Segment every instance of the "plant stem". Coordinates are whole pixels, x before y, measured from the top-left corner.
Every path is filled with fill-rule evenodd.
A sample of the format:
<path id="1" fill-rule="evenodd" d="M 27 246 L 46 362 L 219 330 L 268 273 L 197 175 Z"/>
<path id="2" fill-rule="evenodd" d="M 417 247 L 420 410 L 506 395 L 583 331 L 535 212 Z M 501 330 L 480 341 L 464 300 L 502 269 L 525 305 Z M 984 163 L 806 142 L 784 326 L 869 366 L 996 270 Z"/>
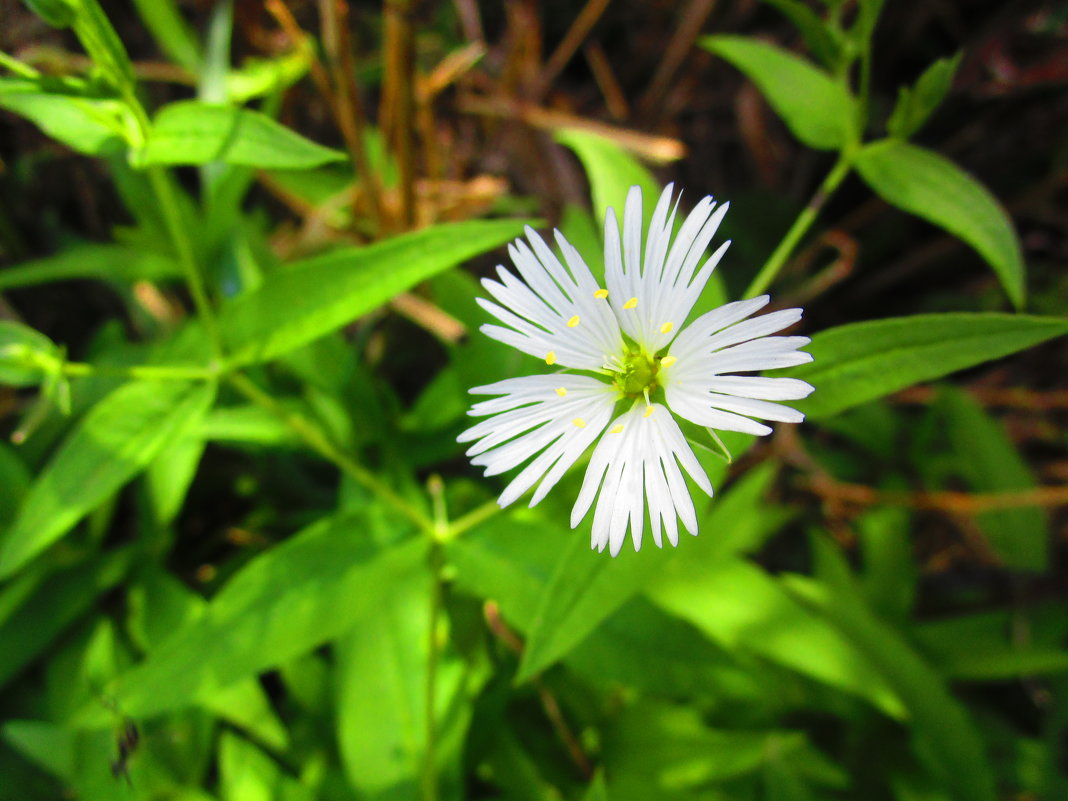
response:
<path id="1" fill-rule="evenodd" d="M 437 670 L 440 656 L 437 632 L 442 610 L 444 589 L 442 572 L 444 563 L 444 556 L 441 542 L 436 540 L 431 544 L 430 567 L 432 578 L 429 617 L 427 669 L 426 675 L 425 700 L 426 745 L 424 752 L 424 761 L 421 779 L 423 801 L 438 801 L 436 701 Z"/>
<path id="2" fill-rule="evenodd" d="M 743 294 L 743 298 L 750 298 L 764 293 L 783 267 L 795 248 L 814 222 L 823 206 L 848 174 L 851 168 L 851 159 L 843 152 L 805 208 L 795 220 L 791 227 Z"/>
<path id="3" fill-rule="evenodd" d="M 496 501 L 489 501 L 463 515 L 448 525 L 442 536 L 443 541 L 449 541 L 493 516 L 502 510 Z"/>
<path id="4" fill-rule="evenodd" d="M 146 169 L 149 179 L 160 206 L 167 229 L 180 261 L 198 315 L 204 326 L 216 357 L 221 358 L 222 354 L 221 340 L 215 318 L 189 234 L 181 217 L 170 178 L 163 168 L 156 166 L 151 166 Z"/>
<path id="5" fill-rule="evenodd" d="M 77 362 L 67 362 L 62 365 L 62 372 L 69 377 L 94 375 L 128 377 L 133 379 L 152 380 L 204 380 L 216 378 L 219 372 L 212 367 L 171 365 L 137 365 L 133 366 L 101 365 Z"/>
<path id="6" fill-rule="evenodd" d="M 318 454 L 335 465 L 344 473 L 378 497 L 425 532 L 434 531 L 434 523 L 421 512 L 379 480 L 368 470 L 360 465 L 334 445 L 317 427 L 298 414 L 290 412 L 243 374 L 234 373 L 227 376 L 228 382 L 240 393 L 253 402 L 274 414 L 284 422 Z"/>

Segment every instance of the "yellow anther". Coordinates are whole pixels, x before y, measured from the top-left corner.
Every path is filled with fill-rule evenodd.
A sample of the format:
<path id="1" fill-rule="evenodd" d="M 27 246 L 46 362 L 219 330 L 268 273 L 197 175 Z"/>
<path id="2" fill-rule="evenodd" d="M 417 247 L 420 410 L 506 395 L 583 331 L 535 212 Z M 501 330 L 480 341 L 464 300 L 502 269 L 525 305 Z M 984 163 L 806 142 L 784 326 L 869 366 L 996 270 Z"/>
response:
<path id="1" fill-rule="evenodd" d="M 642 417 L 646 418 L 650 417 L 654 411 L 654 406 L 648 405 Z"/>
<path id="2" fill-rule="evenodd" d="M 586 422 L 581 418 L 576 418 L 571 421 L 577 428 L 583 428 L 586 426 Z"/>
<path id="3" fill-rule="evenodd" d="M 554 351 L 549 351 L 546 356 L 545 359 L 546 364 L 552 366 L 556 361 L 556 355 Z"/>
<path id="4" fill-rule="evenodd" d="M 555 390 L 556 394 L 560 397 L 564 397 L 567 393 L 567 389 L 564 387 L 560 387 Z"/>
<path id="5" fill-rule="evenodd" d="M 623 424 L 617 424 L 609 430 L 609 434 L 617 434 L 622 432 L 624 427 Z"/>
<path id="6" fill-rule="evenodd" d="M 624 309 L 632 309 L 636 307 L 638 303 L 637 297 L 632 297 L 622 305 Z"/>
<path id="7" fill-rule="evenodd" d="M 608 290 L 603 288 L 595 291 L 593 296 L 597 299 L 604 299 L 608 297 Z"/>
<path id="8" fill-rule="evenodd" d="M 573 328 L 579 325 L 580 319 L 578 315 L 574 315 L 567 321 L 567 325 L 569 328 Z"/>
<path id="9" fill-rule="evenodd" d="M 665 334 L 669 333 L 673 328 L 673 322 L 665 322 L 660 328 L 660 333 Z"/>
<path id="10" fill-rule="evenodd" d="M 661 368 L 666 368 L 672 365 L 677 362 L 677 358 L 673 356 L 667 356 L 660 360 L 660 364 Z"/>

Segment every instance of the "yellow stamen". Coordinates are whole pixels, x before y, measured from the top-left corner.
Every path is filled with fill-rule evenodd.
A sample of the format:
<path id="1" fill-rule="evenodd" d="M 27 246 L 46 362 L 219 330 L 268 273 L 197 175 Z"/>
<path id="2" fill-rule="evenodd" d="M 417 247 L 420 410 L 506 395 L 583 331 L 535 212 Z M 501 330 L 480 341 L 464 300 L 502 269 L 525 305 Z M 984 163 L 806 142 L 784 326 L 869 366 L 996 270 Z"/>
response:
<path id="1" fill-rule="evenodd" d="M 598 299 L 604 299 L 608 297 L 608 290 L 603 288 L 595 291 L 593 296 Z"/>
<path id="2" fill-rule="evenodd" d="M 572 420 L 572 424 L 581 429 L 586 426 L 586 422 L 581 418 L 576 418 Z"/>
<path id="3" fill-rule="evenodd" d="M 549 351 L 546 356 L 545 359 L 546 364 L 552 366 L 556 361 L 556 355 L 554 351 Z"/>
<path id="4" fill-rule="evenodd" d="M 567 389 L 564 387 L 560 387 L 555 390 L 556 394 L 560 397 L 564 397 L 567 393 Z"/>
<path id="5" fill-rule="evenodd" d="M 660 362 L 661 368 L 666 368 L 672 365 L 677 362 L 677 358 L 673 356 L 665 356 Z"/>
<path id="6" fill-rule="evenodd" d="M 646 418 L 650 417 L 654 411 L 654 406 L 648 405 L 642 417 Z"/>
<path id="7" fill-rule="evenodd" d="M 580 319 L 578 315 L 574 315 L 567 321 L 567 325 L 569 328 L 573 328 L 579 325 Z"/>
<path id="8" fill-rule="evenodd" d="M 665 334 L 669 333 L 673 328 L 673 322 L 665 322 L 660 328 L 660 333 Z"/>
<path id="9" fill-rule="evenodd" d="M 609 430 L 609 434 L 617 434 L 622 432 L 624 427 L 623 424 L 617 424 Z"/>
<path id="10" fill-rule="evenodd" d="M 624 309 L 632 309 L 636 307 L 638 303 L 638 299 L 636 297 L 632 297 L 622 305 Z"/>

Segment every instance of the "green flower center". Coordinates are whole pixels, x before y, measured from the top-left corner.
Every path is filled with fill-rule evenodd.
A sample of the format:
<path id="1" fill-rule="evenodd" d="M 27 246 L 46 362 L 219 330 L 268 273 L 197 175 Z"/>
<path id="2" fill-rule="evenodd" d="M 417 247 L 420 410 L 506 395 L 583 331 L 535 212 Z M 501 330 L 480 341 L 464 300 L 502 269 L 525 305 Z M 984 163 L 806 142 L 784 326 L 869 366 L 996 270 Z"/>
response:
<path id="1" fill-rule="evenodd" d="M 614 381 L 615 385 L 623 395 L 632 398 L 647 398 L 654 393 L 658 385 L 656 379 L 661 360 L 642 351 L 631 351 L 626 354 L 619 366 Z"/>

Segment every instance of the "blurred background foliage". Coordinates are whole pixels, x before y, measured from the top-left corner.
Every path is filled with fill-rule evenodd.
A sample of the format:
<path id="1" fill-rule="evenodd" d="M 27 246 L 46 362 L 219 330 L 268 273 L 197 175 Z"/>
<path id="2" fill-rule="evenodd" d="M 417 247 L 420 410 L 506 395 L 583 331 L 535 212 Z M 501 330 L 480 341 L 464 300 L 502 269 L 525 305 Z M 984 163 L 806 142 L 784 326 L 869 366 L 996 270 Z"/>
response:
<path id="1" fill-rule="evenodd" d="M 1068 482 L 1066 306 L 1068 295 L 1068 6 L 1062 2 L 626 0 L 476 2 L 301 0 L 0 0 L 0 556 L 0 799 L 662 799 L 936 801 L 1068 799 Z M 499 480 L 478 477 L 457 446 L 471 386 L 530 371 L 529 360 L 479 335 L 478 285 L 525 223 L 560 227 L 597 270 L 602 215 L 637 182 L 651 196 L 673 179 L 689 206 L 706 193 L 732 201 L 724 229 L 734 242 L 699 310 L 770 287 L 777 306 L 804 304 L 815 364 L 794 371 L 818 388 L 804 406 L 810 421 L 759 441 L 732 436 L 733 465 L 702 455 L 718 493 L 700 509 L 701 537 L 612 559 L 589 552 L 589 525 L 567 529 L 575 474 L 536 509 L 496 510 Z"/>

